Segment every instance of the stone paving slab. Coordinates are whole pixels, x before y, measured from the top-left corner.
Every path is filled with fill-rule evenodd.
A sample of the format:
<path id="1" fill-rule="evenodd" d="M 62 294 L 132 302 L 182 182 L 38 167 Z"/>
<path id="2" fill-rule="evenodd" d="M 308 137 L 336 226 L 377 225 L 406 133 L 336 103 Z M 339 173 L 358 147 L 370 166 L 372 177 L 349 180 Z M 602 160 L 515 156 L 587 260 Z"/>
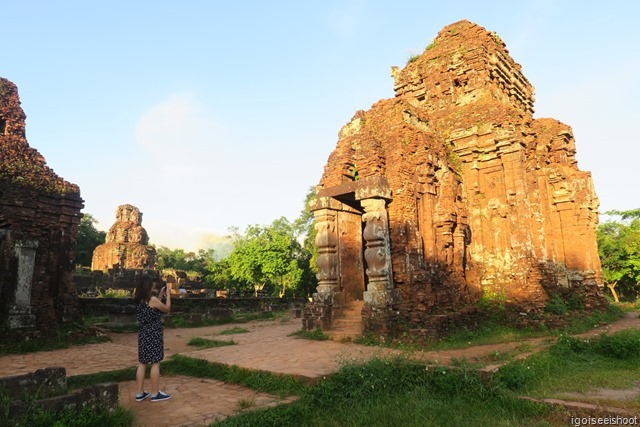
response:
<path id="1" fill-rule="evenodd" d="M 0 357 L 0 376 L 12 376 L 32 372 L 43 367 L 60 366 L 65 367 L 67 376 L 118 370 L 131 367 L 137 365 L 137 340 L 135 345 L 123 345 L 109 342 L 77 346 L 66 349 L 11 355 Z"/>
<path id="2" fill-rule="evenodd" d="M 193 426 L 207 425 L 243 411 L 269 407 L 280 404 L 292 402 L 296 397 L 282 399 L 272 395 L 211 379 L 194 378 L 185 376 L 164 376 L 161 380 L 161 389 L 172 396 L 170 400 L 159 402 L 152 402 L 148 399 L 141 402 L 135 401 L 136 386 L 135 381 L 119 383 L 119 397 L 121 406 L 132 409 L 136 417 L 137 426 L 143 427 L 150 426 L 156 427 Z"/>
<path id="3" fill-rule="evenodd" d="M 377 356 L 381 357 L 402 354 L 400 350 L 329 341 L 319 341 L 302 339 L 289 335 L 301 329 L 297 322 L 293 323 L 272 324 L 267 327 L 257 327 L 253 332 L 224 336 L 235 341 L 237 345 L 228 346 L 189 352 L 187 356 L 229 365 L 236 365 L 243 368 L 297 376 L 312 380 L 337 372 L 342 364 L 352 362 L 364 360 Z M 222 339 L 210 334 L 199 335 L 204 338 L 215 339 Z"/>

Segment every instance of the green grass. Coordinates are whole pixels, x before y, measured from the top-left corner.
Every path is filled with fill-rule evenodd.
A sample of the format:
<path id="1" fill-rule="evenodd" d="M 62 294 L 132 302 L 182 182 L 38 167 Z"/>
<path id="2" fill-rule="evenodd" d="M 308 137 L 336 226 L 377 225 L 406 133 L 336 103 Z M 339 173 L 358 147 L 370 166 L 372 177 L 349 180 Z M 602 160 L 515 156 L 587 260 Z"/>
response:
<path id="1" fill-rule="evenodd" d="M 591 339 L 581 339 L 562 335 L 555 344 L 543 352 L 534 354 L 524 360 L 511 362 L 500 369 L 495 378 L 501 384 L 509 389 L 539 397 L 554 397 L 566 392 L 583 392 L 599 388 L 625 389 L 634 386 L 640 379 L 640 330 L 630 329 L 613 335 L 604 335 Z"/>
<path id="2" fill-rule="evenodd" d="M 466 329 L 459 331 L 426 346 L 427 350 L 439 350 L 465 348 L 473 346 L 519 341 L 546 336 L 550 333 L 546 328 L 529 329 L 531 328 L 518 328 L 492 323 L 488 323 L 477 329 Z"/>
<path id="3" fill-rule="evenodd" d="M 133 411 L 118 406 L 112 413 L 105 410 L 93 410 L 89 408 L 84 408 L 80 410 L 66 409 L 58 413 L 36 409 L 28 413 L 28 415 L 16 420 L 12 420 L 12 425 L 19 427 L 85 427 L 89 426 L 112 427 L 128 427 L 133 425 L 134 417 Z M 0 419 L 0 425 L 6 425 L 1 418 Z"/>
<path id="4" fill-rule="evenodd" d="M 233 313 L 229 319 L 202 319 L 198 321 L 192 321 L 178 315 L 167 318 L 164 321 L 164 326 L 168 328 L 195 328 L 199 327 L 220 325 L 224 324 L 245 323 L 256 320 L 271 320 L 280 319 L 288 315 L 288 311 L 277 312 L 265 311 L 266 312 L 248 313 L 239 314 Z"/>
<path id="5" fill-rule="evenodd" d="M 202 360 L 179 355 L 175 355 L 168 361 L 162 362 L 161 367 L 161 372 L 165 375 L 184 375 L 202 378 L 210 378 L 222 381 L 226 383 L 237 384 L 258 391 L 283 396 L 299 395 L 305 387 L 305 382 L 290 375 L 280 375 L 267 372 L 244 369 L 234 365 L 230 366 L 218 363 L 209 362 Z"/>
<path id="6" fill-rule="evenodd" d="M 203 338 L 197 337 L 193 337 L 189 340 L 188 345 L 198 347 L 198 349 L 216 348 L 225 346 L 234 345 L 238 344 L 233 340 L 224 341 L 218 340 L 214 340 Z"/>
<path id="7" fill-rule="evenodd" d="M 484 384 L 475 373 L 462 370 L 426 369 L 424 365 L 405 359 L 374 359 L 363 365 L 346 365 L 337 373 L 306 389 L 297 401 L 286 405 L 241 414 L 227 419 L 216 425 L 227 426 L 424 426 L 459 426 L 463 425 L 486 426 L 538 426 L 548 425 L 554 414 L 550 407 L 521 400 L 499 388 L 492 388 Z"/>
<path id="8" fill-rule="evenodd" d="M 18 397 L 11 397 L 0 391 L 0 425 L 4 426 L 9 425 L 23 427 L 47 427 L 52 426 L 56 427 L 115 426 L 131 426 L 133 422 L 133 412 L 127 409 L 120 407 L 111 412 L 104 410 L 95 410 L 88 408 L 67 408 L 61 411 L 54 412 L 50 410 L 46 410 L 37 405 L 37 400 L 52 396 L 35 394 Z M 9 404 L 13 399 L 21 400 L 23 407 L 24 415 L 8 419 Z"/>
<path id="9" fill-rule="evenodd" d="M 247 333 L 251 331 L 249 330 L 244 328 L 238 327 L 234 327 L 229 329 L 224 330 L 219 333 L 221 335 L 229 335 L 234 334 Z"/>
<path id="10" fill-rule="evenodd" d="M 327 340 L 330 338 L 322 330 L 318 328 L 311 331 L 299 330 L 290 334 L 289 336 L 293 336 L 304 339 L 321 341 L 323 340 Z"/>
<path id="11" fill-rule="evenodd" d="M 569 325 L 565 328 L 554 331 L 557 335 L 566 334 L 579 334 L 590 330 L 600 325 L 610 323 L 624 317 L 626 312 L 620 304 L 611 304 L 606 311 L 597 311 L 589 315 L 578 316 L 572 319 Z"/>
<path id="12" fill-rule="evenodd" d="M 289 375 L 280 375 L 267 372 L 249 370 L 235 366 L 229 366 L 224 364 L 209 362 L 202 360 L 174 354 L 171 359 L 161 362 L 161 375 L 182 375 L 200 378 L 210 378 L 232 384 L 237 384 L 258 391 L 283 396 L 299 395 L 305 388 L 306 382 Z M 135 380 L 136 368 L 132 367 L 115 371 L 72 376 L 67 379 L 67 384 L 70 389 L 79 388 L 102 383 L 131 381 Z"/>
<path id="13" fill-rule="evenodd" d="M 63 349 L 73 346 L 90 344 L 110 341 L 110 338 L 105 336 L 98 337 L 93 335 L 80 325 L 67 328 L 60 328 L 54 337 L 43 337 L 31 340 L 13 341 L 6 341 L 0 342 L 0 356 L 12 354 L 21 354 L 42 351 L 47 351 Z"/>
<path id="14" fill-rule="evenodd" d="M 639 298 L 634 302 L 623 302 L 615 303 L 619 308 L 626 312 L 632 311 L 636 311 L 640 310 L 640 298 Z"/>
<path id="15" fill-rule="evenodd" d="M 71 376 L 67 378 L 67 385 L 69 389 L 75 389 L 97 384 L 115 382 L 122 382 L 135 380 L 136 368 L 132 367 L 114 371 L 86 374 Z"/>
<path id="16" fill-rule="evenodd" d="M 420 426 L 428 425 L 441 426 L 567 426 L 570 416 L 567 411 L 542 404 L 532 403 L 518 398 L 522 393 L 541 397 L 554 396 L 560 392 L 588 390 L 598 387 L 626 388 L 640 379 L 640 330 L 628 330 L 611 336 L 606 335 L 590 340 L 583 340 L 563 335 L 548 349 L 525 360 L 512 362 L 504 366 L 489 383 L 481 381 L 476 373 L 466 369 L 465 363 L 460 363 L 459 369 L 429 368 L 408 358 L 374 359 L 363 365 L 346 365 L 336 374 L 306 388 L 298 400 L 290 404 L 241 414 L 227 419 L 216 425 L 227 426 Z M 634 399 L 626 407 L 638 410 L 640 400 Z"/>
<path id="17" fill-rule="evenodd" d="M 624 317 L 625 313 L 618 305 L 610 305 L 608 309 L 602 312 L 598 311 L 590 314 L 584 314 L 580 312 L 572 312 L 574 317 L 569 323 L 567 327 L 553 330 L 548 329 L 542 326 L 535 328 L 520 328 L 504 324 L 500 311 L 496 309 L 493 314 L 495 318 L 474 329 L 464 329 L 453 333 L 434 342 L 428 343 L 405 341 L 398 343 L 390 343 L 380 342 L 377 338 L 370 335 L 356 341 L 360 344 L 369 345 L 383 345 L 412 350 L 443 350 L 467 348 L 473 346 L 519 341 L 548 336 L 556 337 L 565 334 L 578 334 L 590 330 L 599 325 L 607 324 Z"/>

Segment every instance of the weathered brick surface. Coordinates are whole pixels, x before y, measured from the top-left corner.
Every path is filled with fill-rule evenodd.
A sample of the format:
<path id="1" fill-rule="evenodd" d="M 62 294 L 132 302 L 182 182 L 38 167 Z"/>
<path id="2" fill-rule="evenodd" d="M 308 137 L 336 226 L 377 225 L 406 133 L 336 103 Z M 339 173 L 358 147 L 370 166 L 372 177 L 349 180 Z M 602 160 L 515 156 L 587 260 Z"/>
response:
<path id="1" fill-rule="evenodd" d="M 157 261 L 157 255 L 154 247 L 148 245 L 149 238 L 146 231 L 142 226 L 142 214 L 137 207 L 126 204 L 118 207 L 116 211 L 116 222 L 110 227 L 104 244 L 98 246 L 94 251 L 92 259 L 92 270 L 127 269 L 141 270 L 154 268 Z"/>
<path id="2" fill-rule="evenodd" d="M 66 372 L 64 367 L 50 367 L 39 369 L 34 372 L 26 374 L 7 377 L 0 377 L 0 392 L 13 397 L 37 396 L 41 398 L 63 394 L 67 392 Z"/>
<path id="3" fill-rule="evenodd" d="M 77 315 L 75 294 L 71 278 L 76 244 L 75 240 L 83 206 L 78 187 L 60 178 L 47 166 L 43 157 L 38 151 L 30 147 L 25 136 L 25 115 L 21 107 L 16 85 L 0 77 L 0 322 L 2 326 L 0 335 L 12 337 L 38 333 L 45 336 L 54 332 L 58 323 L 72 321 Z"/>
<path id="4" fill-rule="evenodd" d="M 542 308 L 551 294 L 580 295 L 588 309 L 602 307 L 604 300 L 599 287 L 601 272 L 595 237 L 599 204 L 589 172 L 578 170 L 571 128 L 554 119 L 533 119 L 534 90 L 498 36 L 471 22 L 461 21 L 444 28 L 422 54 L 403 69 L 392 68 L 396 98 L 378 101 L 367 111 L 359 111 L 340 131 L 338 143 L 328 160 L 319 187 L 319 201 L 315 209 L 319 225 L 319 293 L 338 293 L 355 300 L 350 283 L 361 281 L 342 265 L 342 247 L 362 248 L 362 235 L 366 241 L 364 252 L 375 250 L 366 260 L 364 269 L 370 277 L 371 265 L 382 261 L 381 272 L 390 267 L 393 279 L 375 296 L 368 296 L 372 280 L 368 276 L 364 299 L 373 301 L 376 310 L 364 309 L 366 328 L 387 331 L 391 322 L 418 329 L 428 324 L 437 331 L 470 316 L 453 314 L 475 302 L 483 295 L 495 295 L 527 308 Z M 343 228 L 338 220 L 343 212 L 359 212 L 365 225 L 380 218 L 380 210 L 366 213 L 371 199 L 386 200 L 390 262 L 385 264 L 384 237 L 373 237 Z M 312 305 L 322 305 L 327 296 L 317 296 Z M 450 320 L 436 320 L 443 315 L 455 316 Z M 370 184 L 387 182 L 385 189 Z M 380 225 L 375 233 L 386 233 Z"/>
<path id="5" fill-rule="evenodd" d="M 118 406 L 119 400 L 119 389 L 117 383 L 98 384 L 82 388 L 68 393 L 65 368 L 59 367 L 49 367 L 27 374 L 9 377 L 0 378 L 0 391 L 4 398 L 8 398 L 4 414 L 0 414 L 0 424 L 4 426 L 23 425 L 22 417 L 36 410 L 42 410 L 53 413 L 71 410 L 79 411 L 85 408 L 96 410 L 114 411 Z"/>

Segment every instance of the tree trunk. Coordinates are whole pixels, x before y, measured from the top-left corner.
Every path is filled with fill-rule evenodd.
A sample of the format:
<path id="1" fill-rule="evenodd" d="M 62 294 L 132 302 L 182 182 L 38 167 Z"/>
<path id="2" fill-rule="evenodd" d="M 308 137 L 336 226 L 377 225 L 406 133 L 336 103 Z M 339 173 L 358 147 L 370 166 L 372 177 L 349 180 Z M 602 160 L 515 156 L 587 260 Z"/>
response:
<path id="1" fill-rule="evenodd" d="M 261 283 L 263 284 L 254 284 L 254 297 L 257 297 L 258 295 L 258 291 L 259 291 L 263 289 L 266 283 L 266 282 Z"/>
<path id="2" fill-rule="evenodd" d="M 616 303 L 619 303 L 619 298 L 617 292 L 615 291 L 615 287 L 617 284 L 617 282 L 614 282 L 614 283 L 606 285 L 610 291 Z"/>

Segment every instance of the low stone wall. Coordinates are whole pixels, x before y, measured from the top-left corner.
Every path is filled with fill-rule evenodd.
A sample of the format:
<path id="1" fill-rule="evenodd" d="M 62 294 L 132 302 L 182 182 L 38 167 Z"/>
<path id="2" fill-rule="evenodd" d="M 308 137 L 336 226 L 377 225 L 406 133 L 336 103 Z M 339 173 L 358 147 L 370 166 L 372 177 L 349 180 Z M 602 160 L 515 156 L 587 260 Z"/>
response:
<path id="1" fill-rule="evenodd" d="M 141 269 L 111 269 L 104 272 L 100 270 L 92 271 L 85 269 L 76 269 L 73 273 L 73 282 L 78 294 L 95 293 L 97 289 L 103 292 L 109 289 L 124 289 L 133 292 L 139 276 L 144 274 L 149 275 L 154 278 L 160 278 L 160 274 L 157 270 Z"/>
<path id="2" fill-rule="evenodd" d="M 67 409 L 76 410 L 87 408 L 94 410 L 106 410 L 110 412 L 118 408 L 119 394 L 118 383 L 99 384 L 79 389 L 67 394 L 66 370 L 62 367 L 49 367 L 27 374 L 0 378 L 0 390 L 3 396 L 7 396 L 9 400 L 6 409 L 6 419 L 1 424 L 10 426 L 19 424 L 21 418 L 35 408 L 39 408 L 49 412 L 60 412 Z"/>
<path id="3" fill-rule="evenodd" d="M 258 313 L 263 312 L 292 310 L 302 308 L 307 301 L 303 298 L 232 298 L 228 299 L 222 298 L 172 298 L 172 306 L 171 315 L 184 317 L 191 321 L 208 320 L 227 321 L 231 319 L 232 315 Z M 132 298 L 79 298 L 79 309 L 83 316 L 109 316 L 109 323 L 113 326 L 127 326 L 136 322 L 134 302 Z"/>
<path id="4" fill-rule="evenodd" d="M 64 367 L 47 367 L 49 368 L 39 369 L 32 373 L 8 377 L 0 378 L 0 392 L 13 397 L 24 395 L 33 395 L 37 394 L 40 397 L 47 397 L 66 393 L 67 386 L 66 379 L 66 371 Z"/>

